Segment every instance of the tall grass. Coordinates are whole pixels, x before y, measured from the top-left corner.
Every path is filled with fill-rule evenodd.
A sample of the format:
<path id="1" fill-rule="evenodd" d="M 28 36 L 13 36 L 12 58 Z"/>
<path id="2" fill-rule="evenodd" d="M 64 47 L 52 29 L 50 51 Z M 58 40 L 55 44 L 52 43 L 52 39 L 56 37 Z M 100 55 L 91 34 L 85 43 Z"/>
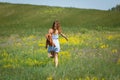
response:
<path id="1" fill-rule="evenodd" d="M 120 22 L 120 17 L 119 12 L 106 11 L 94 10 L 85 9 L 67 8 L 54 7 L 42 6 L 38 6 L 18 4 L 0 3 L 0 80 L 119 80 L 120 78 L 120 53 L 120 44 L 120 25 L 119 20 Z M 56 19 L 60 21 L 63 31 L 68 37 L 69 41 L 68 42 L 64 40 L 60 35 L 60 39 L 59 37 L 61 47 L 61 51 L 59 54 L 59 65 L 56 69 L 54 66 L 54 60 L 50 58 L 47 57 L 47 49 L 45 49 L 45 35 L 48 31 L 48 29 L 52 26 L 52 22 Z"/>

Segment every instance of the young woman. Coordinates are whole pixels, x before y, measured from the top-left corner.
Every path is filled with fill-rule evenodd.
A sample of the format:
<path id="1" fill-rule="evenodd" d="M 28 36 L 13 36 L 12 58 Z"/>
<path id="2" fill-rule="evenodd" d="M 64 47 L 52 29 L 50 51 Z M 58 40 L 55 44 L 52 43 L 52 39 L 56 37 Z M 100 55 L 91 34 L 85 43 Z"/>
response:
<path id="1" fill-rule="evenodd" d="M 52 37 L 53 43 L 56 45 L 54 46 L 50 46 L 49 44 L 48 49 L 48 53 L 49 51 L 48 57 L 50 57 L 54 58 L 55 65 L 57 68 L 58 64 L 58 54 L 60 50 L 60 46 L 58 38 L 59 38 L 59 34 L 60 35 L 66 39 L 68 42 L 68 39 L 61 31 L 60 23 L 58 21 L 54 21 L 52 26 L 53 27 L 49 29 L 48 34 Z M 46 37 L 47 39 L 47 36 Z"/>

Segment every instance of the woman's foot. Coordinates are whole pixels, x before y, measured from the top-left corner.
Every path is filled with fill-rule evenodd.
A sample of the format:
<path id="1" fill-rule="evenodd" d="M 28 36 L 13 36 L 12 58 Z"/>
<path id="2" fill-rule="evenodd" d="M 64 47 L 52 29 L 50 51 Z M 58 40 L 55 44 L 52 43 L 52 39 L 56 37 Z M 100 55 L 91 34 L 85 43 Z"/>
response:
<path id="1" fill-rule="evenodd" d="M 48 54 L 49 59 L 50 58 L 54 58 L 54 55 L 52 54 Z"/>

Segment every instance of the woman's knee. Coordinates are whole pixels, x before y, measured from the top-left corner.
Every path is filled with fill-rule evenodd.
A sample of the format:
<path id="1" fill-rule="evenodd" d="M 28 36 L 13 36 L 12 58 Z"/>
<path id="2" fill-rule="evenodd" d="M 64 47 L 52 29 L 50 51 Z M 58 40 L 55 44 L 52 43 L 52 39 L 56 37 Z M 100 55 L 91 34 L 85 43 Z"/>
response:
<path id="1" fill-rule="evenodd" d="M 58 53 L 55 52 L 54 55 L 56 57 L 58 57 Z"/>

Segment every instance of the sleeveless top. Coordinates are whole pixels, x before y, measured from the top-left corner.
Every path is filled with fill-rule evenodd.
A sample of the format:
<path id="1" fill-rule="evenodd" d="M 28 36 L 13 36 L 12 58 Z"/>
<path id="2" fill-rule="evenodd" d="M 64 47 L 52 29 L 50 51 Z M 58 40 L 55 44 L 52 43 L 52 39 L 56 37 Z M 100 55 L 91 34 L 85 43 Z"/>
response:
<path id="1" fill-rule="evenodd" d="M 53 44 L 54 42 L 55 46 L 49 46 L 48 49 L 49 54 L 50 52 L 54 52 L 58 53 L 60 51 L 60 47 L 59 40 L 58 41 L 59 35 L 57 34 L 52 34 Z"/>

